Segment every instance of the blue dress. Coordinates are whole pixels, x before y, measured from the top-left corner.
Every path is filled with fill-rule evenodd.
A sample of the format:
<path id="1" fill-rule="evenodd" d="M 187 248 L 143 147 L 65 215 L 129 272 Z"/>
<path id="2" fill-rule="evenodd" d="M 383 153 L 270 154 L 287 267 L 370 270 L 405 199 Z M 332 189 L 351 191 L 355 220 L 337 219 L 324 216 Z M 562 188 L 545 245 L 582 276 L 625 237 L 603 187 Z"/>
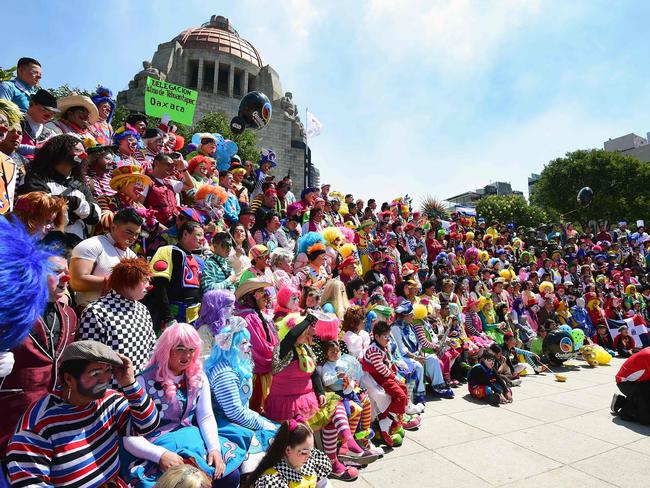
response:
<path id="1" fill-rule="evenodd" d="M 235 442 L 242 437 L 251 438 L 247 459 L 256 464 L 263 457 L 276 433 L 279 425 L 271 421 L 248 407 L 248 403 L 252 393 L 252 378 L 245 379 L 232 368 L 228 362 L 222 361 L 215 366 L 209 373 L 209 380 L 213 401 L 213 408 L 219 429 L 219 433 Z M 245 466 L 243 471 L 247 473 L 249 466 Z"/>

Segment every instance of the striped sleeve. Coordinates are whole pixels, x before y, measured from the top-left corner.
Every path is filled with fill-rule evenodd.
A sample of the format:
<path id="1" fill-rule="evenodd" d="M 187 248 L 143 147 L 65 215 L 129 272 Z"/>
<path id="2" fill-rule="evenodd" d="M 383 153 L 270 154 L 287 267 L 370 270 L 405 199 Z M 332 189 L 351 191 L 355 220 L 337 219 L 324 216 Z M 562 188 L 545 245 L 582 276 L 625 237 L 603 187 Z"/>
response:
<path id="1" fill-rule="evenodd" d="M 371 344 L 367 350 L 364 356 L 365 360 L 376 370 L 378 374 L 387 378 L 393 376 L 392 372 L 389 368 L 384 361 L 385 354 L 375 345 Z"/>
<path id="2" fill-rule="evenodd" d="M 159 421 L 158 409 L 156 408 L 154 403 L 139 383 L 135 382 L 133 385 L 123 388 L 123 392 L 129 403 L 121 402 L 118 413 L 118 429 L 126 435 L 134 436 L 137 435 L 145 435 L 152 432 L 158 427 Z"/>
<path id="3" fill-rule="evenodd" d="M 221 368 L 216 368 L 210 376 L 210 388 L 215 399 L 222 408 L 228 420 L 234 423 L 253 430 L 257 430 L 263 428 L 264 424 L 260 415 L 248 408 L 247 406 L 242 404 L 238 389 L 237 378 L 236 374 L 231 369 Z"/>
<path id="4" fill-rule="evenodd" d="M 479 336 L 480 332 L 474 327 L 473 322 L 474 313 L 470 313 L 468 312 L 465 316 L 465 327 L 466 333 L 470 336 Z"/>
<path id="5" fill-rule="evenodd" d="M 429 340 L 426 335 L 425 329 L 423 324 L 414 324 L 414 328 L 418 342 L 421 348 L 436 350 L 438 349 L 438 345 Z"/>
<path id="6" fill-rule="evenodd" d="M 42 402 L 37 402 L 29 407 L 19 422 L 17 430 L 7 446 L 7 469 L 12 487 L 48 487 L 53 486 L 50 477 L 50 470 L 54 449 L 50 442 L 32 428 L 28 419 L 37 414 Z"/>

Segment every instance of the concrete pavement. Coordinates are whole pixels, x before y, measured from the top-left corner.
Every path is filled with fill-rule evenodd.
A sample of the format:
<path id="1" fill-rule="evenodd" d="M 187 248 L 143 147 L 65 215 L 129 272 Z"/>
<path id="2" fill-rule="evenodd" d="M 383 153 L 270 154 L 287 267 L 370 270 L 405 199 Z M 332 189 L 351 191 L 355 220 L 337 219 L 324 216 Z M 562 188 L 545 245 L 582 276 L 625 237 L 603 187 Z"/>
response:
<path id="1" fill-rule="evenodd" d="M 422 427 L 417 431 L 408 433 L 403 445 L 361 471 L 359 479 L 353 483 L 333 482 L 336 487 L 346 486 L 384 488 L 397 486 L 444 487 L 488 487 L 493 486 L 549 488 L 576 487 L 638 487 L 647 485 L 650 469 L 650 427 L 624 422 L 611 414 L 609 408 L 612 394 L 617 391 L 614 376 L 624 360 L 614 358 L 608 366 L 590 367 L 583 361 L 574 360 L 567 363 L 574 365 L 561 370 L 567 377 L 567 383 L 555 382 L 553 374 L 529 375 L 523 379 L 522 386 L 514 388 L 514 403 L 494 408 L 470 399 L 466 386 L 456 389 L 456 398 L 449 400 L 433 400 L 428 402 Z"/>

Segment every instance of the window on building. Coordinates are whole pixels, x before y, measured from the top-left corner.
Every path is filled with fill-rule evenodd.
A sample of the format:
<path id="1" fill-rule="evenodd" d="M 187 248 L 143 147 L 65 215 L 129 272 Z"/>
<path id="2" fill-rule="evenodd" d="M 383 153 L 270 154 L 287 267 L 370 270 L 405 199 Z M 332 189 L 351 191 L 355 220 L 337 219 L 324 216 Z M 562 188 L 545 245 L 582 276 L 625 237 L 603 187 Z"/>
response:
<path id="1" fill-rule="evenodd" d="M 257 88 L 256 77 L 253 75 L 249 74 L 248 81 L 248 92 L 255 91 Z"/>
<path id="2" fill-rule="evenodd" d="M 187 87 L 194 89 L 198 89 L 198 82 L 199 64 L 198 60 L 189 60 L 187 70 Z"/>
<path id="3" fill-rule="evenodd" d="M 220 63 L 218 70 L 218 80 L 217 91 L 222 94 L 228 94 L 228 85 L 229 69 L 229 65 Z"/>
<path id="4" fill-rule="evenodd" d="M 214 88 L 214 84 L 215 64 L 214 62 L 204 60 L 203 65 L 203 71 L 202 90 L 205 91 L 212 92 Z"/>
<path id="5" fill-rule="evenodd" d="M 245 72 L 241 69 L 235 68 L 234 73 L 234 83 L 233 96 L 237 98 L 241 97 L 243 94 L 244 88 Z"/>

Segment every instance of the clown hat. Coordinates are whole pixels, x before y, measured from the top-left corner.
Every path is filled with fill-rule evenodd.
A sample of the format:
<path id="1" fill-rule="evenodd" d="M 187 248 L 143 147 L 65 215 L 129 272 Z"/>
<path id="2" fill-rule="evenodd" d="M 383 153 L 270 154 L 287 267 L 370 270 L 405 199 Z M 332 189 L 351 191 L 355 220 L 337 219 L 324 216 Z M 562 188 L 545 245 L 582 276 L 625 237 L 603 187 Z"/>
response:
<path id="1" fill-rule="evenodd" d="M 150 177 L 142 173 L 142 168 L 137 165 L 131 165 L 127 164 L 119 166 L 113 170 L 113 175 L 110 181 L 109 186 L 116 191 L 120 184 L 124 179 L 131 178 L 135 179 L 143 184 L 143 185 L 148 186 L 152 184 Z"/>

